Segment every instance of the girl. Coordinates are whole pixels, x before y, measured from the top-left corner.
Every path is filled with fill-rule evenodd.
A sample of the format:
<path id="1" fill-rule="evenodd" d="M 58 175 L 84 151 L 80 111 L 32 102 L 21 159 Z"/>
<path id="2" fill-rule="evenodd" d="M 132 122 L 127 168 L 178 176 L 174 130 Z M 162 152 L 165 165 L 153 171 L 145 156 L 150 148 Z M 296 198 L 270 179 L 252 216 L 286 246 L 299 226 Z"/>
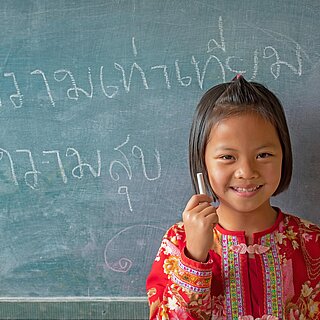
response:
<path id="1" fill-rule="evenodd" d="M 203 172 L 208 195 L 200 194 L 192 196 L 183 213 L 183 221 L 171 227 L 164 237 L 147 281 L 147 287 L 150 310 L 150 319 L 273 319 L 320 319 L 320 227 L 292 215 L 287 214 L 270 204 L 270 197 L 279 194 L 289 186 L 292 170 L 292 156 L 290 139 L 283 108 L 275 95 L 260 84 L 246 81 L 241 75 L 231 82 L 218 85 L 210 89 L 201 99 L 194 117 L 189 140 L 189 165 L 194 187 L 197 192 L 196 173 Z M 213 199 L 219 202 L 217 209 L 212 205 Z"/>

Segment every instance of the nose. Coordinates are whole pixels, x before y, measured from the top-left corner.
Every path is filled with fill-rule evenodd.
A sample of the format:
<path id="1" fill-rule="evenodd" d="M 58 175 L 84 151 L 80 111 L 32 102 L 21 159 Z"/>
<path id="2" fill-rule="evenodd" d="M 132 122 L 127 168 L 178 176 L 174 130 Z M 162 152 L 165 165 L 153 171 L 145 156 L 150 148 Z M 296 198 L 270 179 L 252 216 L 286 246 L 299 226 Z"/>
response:
<path id="1" fill-rule="evenodd" d="M 237 169 L 236 168 L 235 177 L 238 179 L 243 179 L 250 180 L 258 177 L 258 173 L 254 163 L 249 159 L 243 159 L 237 163 L 239 163 L 239 165 Z"/>

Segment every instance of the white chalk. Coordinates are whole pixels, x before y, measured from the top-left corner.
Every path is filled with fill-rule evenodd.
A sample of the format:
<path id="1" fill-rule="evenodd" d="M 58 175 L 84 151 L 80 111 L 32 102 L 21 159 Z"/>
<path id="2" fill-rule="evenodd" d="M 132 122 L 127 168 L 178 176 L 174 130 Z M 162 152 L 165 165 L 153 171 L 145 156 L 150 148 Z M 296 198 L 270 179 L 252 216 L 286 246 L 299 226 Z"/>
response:
<path id="1" fill-rule="evenodd" d="M 204 183 L 203 174 L 201 173 L 197 173 L 197 179 L 199 190 L 199 194 L 206 194 L 206 188 Z"/>

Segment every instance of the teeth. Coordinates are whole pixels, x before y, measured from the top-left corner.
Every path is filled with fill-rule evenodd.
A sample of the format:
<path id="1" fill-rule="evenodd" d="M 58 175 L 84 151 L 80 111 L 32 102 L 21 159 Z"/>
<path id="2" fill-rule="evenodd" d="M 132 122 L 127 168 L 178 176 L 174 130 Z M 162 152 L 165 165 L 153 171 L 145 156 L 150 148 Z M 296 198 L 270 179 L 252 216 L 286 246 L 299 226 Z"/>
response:
<path id="1" fill-rule="evenodd" d="M 247 188 L 235 187 L 233 188 L 238 192 L 244 192 L 242 193 L 249 192 L 253 192 L 255 191 L 260 187 L 258 186 L 255 187 L 246 189 Z"/>

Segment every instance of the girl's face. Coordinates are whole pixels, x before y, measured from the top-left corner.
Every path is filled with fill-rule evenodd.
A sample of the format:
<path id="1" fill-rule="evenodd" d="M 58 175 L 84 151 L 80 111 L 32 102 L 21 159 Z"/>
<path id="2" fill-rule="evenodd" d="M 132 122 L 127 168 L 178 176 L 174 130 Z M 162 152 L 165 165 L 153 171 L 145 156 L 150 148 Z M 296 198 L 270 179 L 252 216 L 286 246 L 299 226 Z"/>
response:
<path id="1" fill-rule="evenodd" d="M 279 139 L 276 130 L 272 124 L 256 114 L 244 114 L 223 119 L 212 128 L 205 152 L 205 161 L 211 186 L 218 198 L 220 203 L 220 210 L 228 209 L 234 212 L 244 212 L 248 213 L 258 210 L 270 210 L 270 204 L 269 199 L 276 190 L 279 184 L 281 176 L 282 155 L 282 151 Z"/>

